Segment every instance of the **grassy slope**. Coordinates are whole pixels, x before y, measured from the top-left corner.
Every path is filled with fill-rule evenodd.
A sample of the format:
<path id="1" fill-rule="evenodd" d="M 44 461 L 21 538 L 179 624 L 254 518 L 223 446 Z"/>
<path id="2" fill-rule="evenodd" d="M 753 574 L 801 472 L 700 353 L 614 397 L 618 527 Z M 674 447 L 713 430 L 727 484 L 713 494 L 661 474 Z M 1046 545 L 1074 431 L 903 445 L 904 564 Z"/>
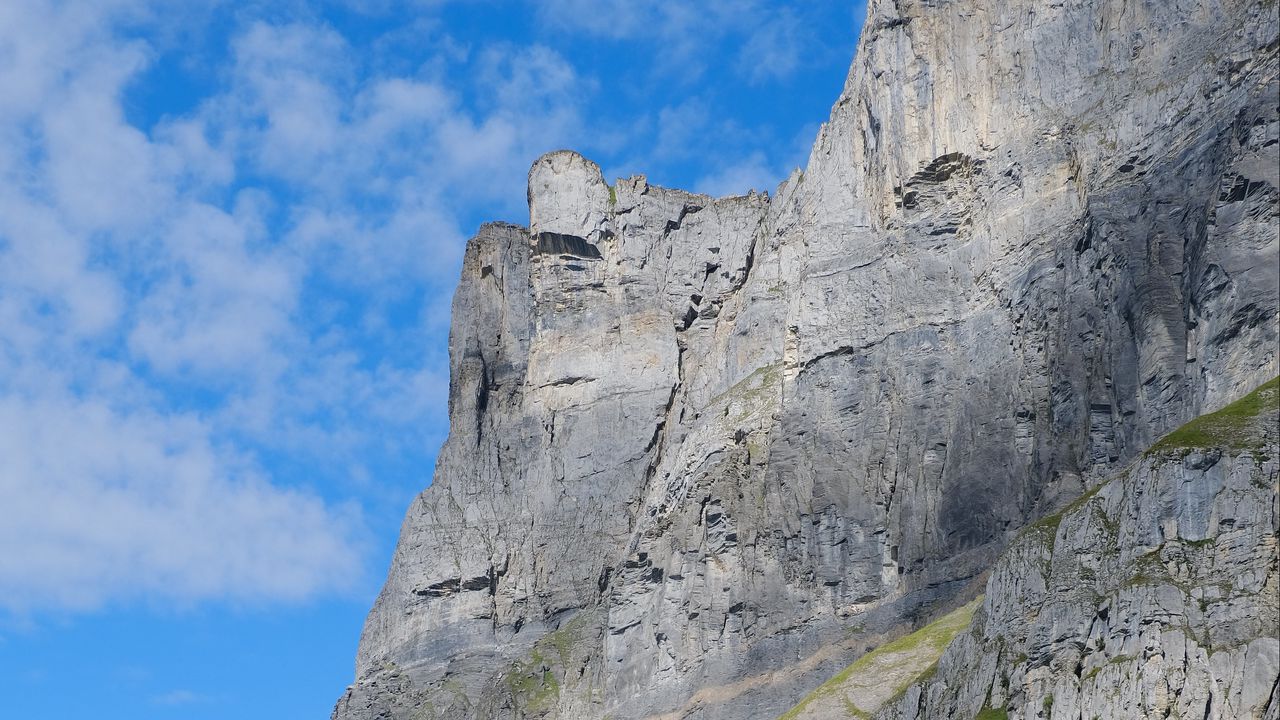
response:
<path id="1" fill-rule="evenodd" d="M 969 626 L 975 609 L 981 601 L 980 597 L 921 629 L 866 654 L 805 697 L 801 702 L 782 716 L 779 720 L 800 720 L 821 711 L 828 718 L 833 709 L 839 708 L 847 718 L 867 718 L 888 700 L 930 671 L 945 648 L 957 634 Z"/>
<path id="2" fill-rule="evenodd" d="M 1242 449 L 1253 446 L 1258 436 L 1251 427 L 1252 421 L 1263 411 L 1276 409 L 1280 402 L 1280 376 L 1259 387 L 1241 399 L 1215 412 L 1201 416 L 1187 423 L 1156 442 L 1146 453 L 1150 454 L 1166 450 L 1211 447 L 1220 447 L 1224 449 Z"/>
<path id="3" fill-rule="evenodd" d="M 868 718 L 879 708 L 858 704 L 859 690 L 877 686 L 877 696 L 892 697 L 929 673 L 944 649 L 958 633 L 968 627 L 980 598 L 924 628 L 867 654 L 809 694 L 778 720 L 803 720 L 821 709 L 827 717 L 836 700 L 847 718 Z M 1201 448 L 1246 449 L 1258 444 L 1259 436 L 1255 422 L 1260 414 L 1280 410 L 1280 376 L 1259 387 L 1244 397 L 1215 412 L 1198 417 L 1163 437 L 1147 450 L 1145 454 Z M 1053 532 L 1063 515 L 1078 507 L 1099 491 L 1098 486 L 1061 511 L 1027 527 L 1029 531 L 1042 526 Z M 979 715 L 980 720 L 998 720 L 1008 716 L 1003 709 L 984 708 Z"/>

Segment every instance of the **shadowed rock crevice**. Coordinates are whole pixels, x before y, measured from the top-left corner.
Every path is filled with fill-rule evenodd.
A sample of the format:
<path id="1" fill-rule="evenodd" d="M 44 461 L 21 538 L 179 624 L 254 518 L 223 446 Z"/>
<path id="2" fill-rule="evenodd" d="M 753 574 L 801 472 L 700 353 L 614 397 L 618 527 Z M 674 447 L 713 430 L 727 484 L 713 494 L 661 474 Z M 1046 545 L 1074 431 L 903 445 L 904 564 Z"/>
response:
<path id="1" fill-rule="evenodd" d="M 582 237 L 560 233 L 550 232 L 540 232 L 538 236 L 537 246 L 535 250 L 536 254 L 553 255 L 566 255 L 578 258 L 595 259 L 601 259 L 602 255 L 599 249 Z"/>

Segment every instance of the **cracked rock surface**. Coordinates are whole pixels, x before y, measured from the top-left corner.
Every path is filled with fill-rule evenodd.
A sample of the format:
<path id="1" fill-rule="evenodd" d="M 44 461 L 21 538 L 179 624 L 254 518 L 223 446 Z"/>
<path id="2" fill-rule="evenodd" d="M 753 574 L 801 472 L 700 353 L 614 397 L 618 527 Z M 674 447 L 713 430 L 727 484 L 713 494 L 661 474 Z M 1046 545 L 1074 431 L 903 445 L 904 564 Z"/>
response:
<path id="1" fill-rule="evenodd" d="M 336 720 L 431 718 L 688 718 L 724 720 L 774 717 L 861 654 L 976 596 L 996 558 L 1024 526 L 1069 502 L 1187 420 L 1224 406 L 1277 374 L 1280 118 L 1277 109 L 1277 9 L 1271 0 L 972 0 L 872 0 L 852 70 L 803 172 L 798 170 L 772 194 L 715 198 L 651 186 L 640 176 L 607 184 L 594 163 L 570 151 L 550 153 L 529 174 L 530 227 L 486 224 L 469 243 L 453 309 L 449 435 L 432 482 L 407 512 L 391 572 L 364 628 L 353 685 L 337 703 Z M 1246 460 L 1222 457 L 1218 474 Z"/>
<path id="2" fill-rule="evenodd" d="M 1166 718 L 1208 720 L 1275 718 L 1280 711 L 1280 655 L 1277 550 L 1277 487 L 1280 381 L 1265 390 L 1264 411 L 1246 428 L 1234 428 L 1230 443 L 1160 448 L 1136 461 L 1127 471 L 1070 506 L 1065 512 L 1031 525 L 995 565 L 973 627 L 946 650 L 931 679 L 910 689 L 877 717 L 910 720 L 974 717 L 983 709 L 1006 711 L 1008 719 Z"/>

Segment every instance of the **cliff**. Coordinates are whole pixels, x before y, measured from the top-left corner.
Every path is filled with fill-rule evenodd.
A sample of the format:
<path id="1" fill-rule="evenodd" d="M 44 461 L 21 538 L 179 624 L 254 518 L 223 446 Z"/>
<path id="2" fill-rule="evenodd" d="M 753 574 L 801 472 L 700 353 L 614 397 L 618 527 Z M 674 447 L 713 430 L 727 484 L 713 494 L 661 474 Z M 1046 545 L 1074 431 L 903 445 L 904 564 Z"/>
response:
<path id="1" fill-rule="evenodd" d="M 595 164 L 569 151 L 543 156 L 529 172 L 529 227 L 486 224 L 469 244 L 453 309 L 449 435 L 431 485 L 409 509 L 391 571 L 362 634 L 355 683 L 339 701 L 334 718 L 755 718 L 776 716 L 860 655 L 975 597 L 1002 549 L 1025 527 L 1113 475 L 1174 427 L 1226 405 L 1277 374 L 1280 120 L 1277 109 L 1277 9 L 1270 0 L 1126 1 L 878 0 L 871 2 L 853 68 L 807 163 L 769 196 L 714 198 L 650 186 L 642 176 L 607 184 Z"/>
<path id="2" fill-rule="evenodd" d="M 934 675 L 882 711 L 879 717 L 915 720 L 980 716 L 1016 718 L 1157 718 L 1220 719 L 1275 718 L 1280 711 L 1280 655 L 1277 550 L 1277 470 L 1280 465 L 1280 379 L 1225 410 L 1201 419 L 1162 442 L 1119 476 L 1076 501 L 1070 507 L 1027 528 L 995 566 L 974 625 L 943 653 Z"/>

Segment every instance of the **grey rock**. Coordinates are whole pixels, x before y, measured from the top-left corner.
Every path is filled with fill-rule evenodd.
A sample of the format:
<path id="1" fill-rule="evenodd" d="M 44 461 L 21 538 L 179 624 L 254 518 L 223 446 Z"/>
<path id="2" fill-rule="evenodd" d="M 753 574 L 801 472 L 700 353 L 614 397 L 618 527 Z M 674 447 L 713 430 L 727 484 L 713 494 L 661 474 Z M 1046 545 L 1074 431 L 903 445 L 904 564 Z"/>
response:
<path id="1" fill-rule="evenodd" d="M 1097 718 L 1258 719 L 1276 714 L 1275 690 L 1280 679 L 1280 638 L 1276 638 L 1280 606 L 1280 572 L 1277 567 L 1277 492 L 1280 385 L 1272 384 L 1266 410 L 1253 424 L 1244 447 L 1171 448 L 1156 450 L 1061 513 L 1028 527 L 994 567 L 972 629 L 947 648 L 932 677 L 878 716 L 911 720 L 972 717 L 984 708 L 1005 710 L 1010 718 Z"/>
<path id="2" fill-rule="evenodd" d="M 1000 551 L 1024 525 L 1071 500 L 1186 420 L 1222 406 L 1277 374 L 1277 164 L 1280 160 L 1275 3 L 1237 0 L 1182 2 L 873 0 L 848 80 L 808 159 L 774 194 L 716 198 L 650 186 L 642 176 L 606 184 L 595 164 L 569 151 L 547 154 L 529 172 L 530 226 L 486 225 L 469 244 L 453 313 L 449 438 L 440 454 L 433 483 L 410 507 L 387 583 L 365 624 L 353 685 L 339 702 L 334 718 L 752 718 L 773 716 L 871 647 L 976 594 Z"/>

